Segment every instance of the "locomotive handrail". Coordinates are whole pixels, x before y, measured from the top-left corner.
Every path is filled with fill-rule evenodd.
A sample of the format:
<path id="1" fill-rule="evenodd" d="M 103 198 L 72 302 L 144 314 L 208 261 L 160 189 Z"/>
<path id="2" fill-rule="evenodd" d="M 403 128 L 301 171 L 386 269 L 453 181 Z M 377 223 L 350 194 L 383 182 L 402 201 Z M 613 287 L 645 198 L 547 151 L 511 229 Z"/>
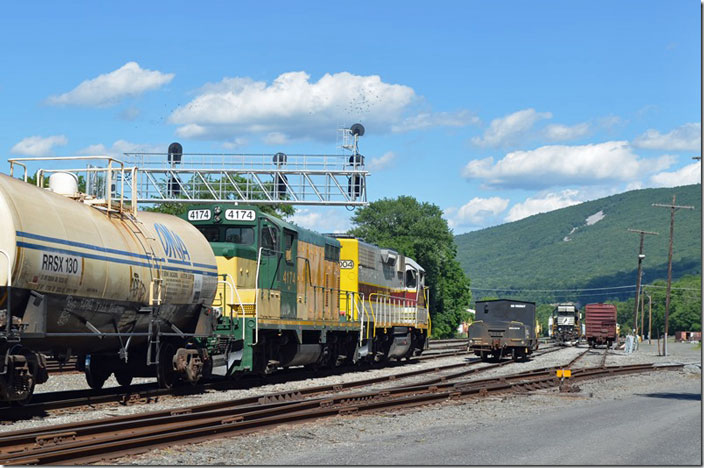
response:
<path id="1" fill-rule="evenodd" d="M 234 284 L 226 278 L 232 276 L 226 273 L 222 275 L 224 279 L 219 281 L 218 280 L 218 284 L 223 284 L 229 286 L 237 297 L 242 315 L 242 337 L 245 341 L 245 332 L 246 328 L 245 325 L 246 317 L 244 305 L 239 294 L 238 290 Z M 223 299 L 226 309 L 228 305 L 226 298 L 226 293 Z M 230 318 L 232 321 L 232 307 L 230 307 Z M 239 320 L 239 313 L 237 317 Z"/>
<path id="2" fill-rule="evenodd" d="M 265 248 L 261 247 L 258 249 L 257 268 L 255 278 L 255 339 L 251 346 L 258 344 L 258 329 L 259 299 L 259 278 L 262 250 Z"/>
<path id="3" fill-rule="evenodd" d="M 385 325 L 389 323 L 404 323 L 408 321 L 408 318 L 403 313 L 402 309 L 412 307 L 415 309 L 414 316 L 411 320 L 415 326 L 418 322 L 418 311 L 417 302 L 412 299 L 406 298 L 399 298 L 388 295 L 376 293 L 371 293 L 369 297 L 370 306 L 373 312 L 374 302 L 371 297 L 376 296 L 375 300 L 380 309 L 380 323 Z"/>

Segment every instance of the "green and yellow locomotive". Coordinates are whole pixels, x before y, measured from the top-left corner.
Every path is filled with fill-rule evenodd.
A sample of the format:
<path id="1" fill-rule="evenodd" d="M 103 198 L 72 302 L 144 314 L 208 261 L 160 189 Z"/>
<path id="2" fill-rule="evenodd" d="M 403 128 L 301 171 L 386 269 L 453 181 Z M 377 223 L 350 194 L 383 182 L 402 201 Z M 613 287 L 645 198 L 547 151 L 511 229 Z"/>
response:
<path id="1" fill-rule="evenodd" d="M 280 367 L 301 366 L 333 366 L 362 361 L 381 362 L 420 354 L 425 345 L 430 325 L 426 302 L 423 269 L 414 261 L 388 249 L 384 249 L 347 237 L 337 238 L 319 234 L 284 221 L 253 206 L 216 206 L 210 205 L 192 206 L 185 216 L 208 240 L 217 259 L 218 284 L 213 306 L 219 314 L 213 335 L 202 343 L 208 354 L 205 374 L 227 376 L 241 372 L 269 373 Z"/>

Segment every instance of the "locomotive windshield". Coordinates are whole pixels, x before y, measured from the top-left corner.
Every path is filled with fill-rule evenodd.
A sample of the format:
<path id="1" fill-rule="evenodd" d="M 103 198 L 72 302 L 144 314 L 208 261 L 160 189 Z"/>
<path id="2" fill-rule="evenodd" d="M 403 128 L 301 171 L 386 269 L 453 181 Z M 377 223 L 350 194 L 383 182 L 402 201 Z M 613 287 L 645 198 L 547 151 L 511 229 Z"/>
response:
<path id="1" fill-rule="evenodd" d="M 204 235 L 208 242 L 220 242 L 220 232 L 219 227 L 213 226 L 196 226 L 200 232 Z"/>
<path id="2" fill-rule="evenodd" d="M 224 237 L 223 234 L 223 229 L 218 226 L 196 226 L 200 232 L 204 235 L 208 242 L 223 242 L 244 245 L 250 245 L 254 243 L 254 229 L 251 227 L 227 227 L 224 231 Z"/>
<path id="3" fill-rule="evenodd" d="M 254 229 L 251 227 L 228 227 L 225 231 L 225 242 L 229 243 L 233 243 L 243 245 L 250 245 L 254 243 Z"/>

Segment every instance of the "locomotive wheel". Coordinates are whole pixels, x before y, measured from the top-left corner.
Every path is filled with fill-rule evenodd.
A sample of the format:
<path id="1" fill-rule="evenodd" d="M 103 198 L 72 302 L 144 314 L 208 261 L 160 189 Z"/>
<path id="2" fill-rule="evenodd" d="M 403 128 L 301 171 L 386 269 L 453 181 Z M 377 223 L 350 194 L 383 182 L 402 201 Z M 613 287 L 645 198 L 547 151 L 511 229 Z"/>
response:
<path id="1" fill-rule="evenodd" d="M 114 375 L 119 385 L 126 387 L 130 385 L 133 379 L 133 378 L 132 374 L 128 371 L 116 371 L 115 370 Z"/>
<path id="2" fill-rule="evenodd" d="M 170 343 L 164 342 L 159 346 L 157 372 L 157 381 L 160 388 L 171 389 L 174 385 L 178 377 L 173 368 L 173 358 L 176 352 L 175 347 Z"/>
<path id="3" fill-rule="evenodd" d="M 110 374 L 99 368 L 100 364 L 94 356 L 86 355 L 85 362 L 85 372 L 86 380 L 90 388 L 97 390 L 102 388 L 107 379 L 109 378 Z"/>

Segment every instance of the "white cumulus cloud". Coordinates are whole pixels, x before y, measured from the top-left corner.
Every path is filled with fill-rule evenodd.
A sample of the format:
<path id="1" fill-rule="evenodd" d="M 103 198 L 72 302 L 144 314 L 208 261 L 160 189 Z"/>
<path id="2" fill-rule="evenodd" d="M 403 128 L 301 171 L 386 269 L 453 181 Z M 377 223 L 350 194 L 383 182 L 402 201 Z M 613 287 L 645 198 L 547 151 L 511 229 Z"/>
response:
<path id="1" fill-rule="evenodd" d="M 229 150 L 234 150 L 242 148 L 248 145 L 248 139 L 238 137 L 231 140 L 226 141 L 222 143 L 222 147 Z"/>
<path id="2" fill-rule="evenodd" d="M 525 201 L 513 205 L 507 214 L 504 221 L 510 222 L 519 220 L 535 214 L 542 213 L 581 203 L 576 197 L 579 191 L 573 190 L 565 190 L 557 193 L 548 193 L 527 198 Z"/>
<path id="3" fill-rule="evenodd" d="M 299 208 L 288 220 L 302 227 L 322 233 L 341 233 L 346 232 L 352 227 L 348 215 L 343 215 L 340 210 L 318 207 L 312 207 L 310 208 Z"/>
<path id="4" fill-rule="evenodd" d="M 168 150 L 168 144 L 161 145 L 134 143 L 122 139 L 115 141 L 109 148 L 102 144 L 94 144 L 80 150 L 79 154 L 85 155 L 98 156 L 106 155 L 114 157 L 121 160 L 126 160 L 124 153 L 164 153 L 164 158 L 166 158 L 166 154 Z"/>
<path id="5" fill-rule="evenodd" d="M 13 146 L 10 150 L 13 154 L 38 157 L 51 155 L 54 147 L 66 145 L 68 143 L 68 139 L 63 135 L 48 136 L 50 137 L 33 136 L 25 138 Z"/>
<path id="6" fill-rule="evenodd" d="M 536 112 L 534 109 L 530 108 L 515 112 L 506 116 L 492 120 L 489 127 L 484 133 L 483 137 L 473 137 L 471 142 L 478 146 L 485 147 L 496 147 L 514 144 L 530 130 L 540 120 L 553 118 L 551 112 Z"/>
<path id="7" fill-rule="evenodd" d="M 424 129 L 440 126 L 455 127 L 461 127 L 479 123 L 480 119 L 475 115 L 469 111 L 465 110 L 454 112 L 439 112 L 435 113 L 429 112 L 422 112 L 414 116 L 409 117 L 405 119 L 398 124 L 392 125 L 392 132 L 399 133 Z"/>
<path id="8" fill-rule="evenodd" d="M 58 95 L 50 96 L 47 100 L 47 104 L 62 106 L 103 107 L 114 105 L 124 98 L 137 96 L 149 91 L 157 89 L 173 80 L 174 74 L 160 72 L 141 68 L 137 62 L 128 62 L 120 68 L 109 73 L 103 74 L 95 78 L 84 81 L 71 91 Z"/>
<path id="9" fill-rule="evenodd" d="M 186 105 L 178 108 L 171 114 L 170 121 L 178 126 L 177 135 L 191 138 L 217 138 L 242 133 L 280 133 L 290 138 L 334 136 L 335 126 L 338 122 L 362 121 L 368 130 L 381 131 L 388 130 L 392 124 L 400 121 L 404 113 L 417 98 L 413 89 L 404 85 L 384 83 L 379 75 L 361 76 L 345 72 L 324 75 L 317 82 L 311 81 L 310 75 L 302 71 L 283 73 L 270 84 L 246 78 L 224 78 L 221 82 L 204 86 L 199 95 Z"/>
<path id="10" fill-rule="evenodd" d="M 687 123 L 667 133 L 663 134 L 654 129 L 650 129 L 633 140 L 633 145 L 640 148 L 661 150 L 678 151 L 696 151 L 700 150 L 701 144 L 701 123 Z"/>
<path id="11" fill-rule="evenodd" d="M 671 187 L 701 183 L 702 179 L 702 174 L 701 161 L 698 161 L 682 167 L 676 171 L 668 172 L 661 172 L 656 174 L 651 177 L 651 181 L 655 186 L 666 187 Z"/>
<path id="12" fill-rule="evenodd" d="M 383 82 L 379 75 L 362 76 L 344 72 L 324 75 L 316 82 L 305 71 L 283 73 L 270 83 L 243 77 L 227 77 L 217 83 L 206 84 L 192 101 L 171 113 L 170 122 L 179 126 L 176 131 L 179 137 L 209 139 L 231 138 L 239 134 L 261 134 L 266 144 L 280 144 L 294 139 L 313 138 L 327 140 L 335 134 L 335 125 L 341 122 L 350 123 L 359 121 L 364 124 L 368 131 L 376 133 L 394 132 L 398 133 L 441 126 L 460 127 L 480 122 L 477 116 L 466 110 L 450 112 L 419 112 L 415 109 L 422 99 L 408 86 Z"/>
<path id="13" fill-rule="evenodd" d="M 270 132 L 262 138 L 263 142 L 268 145 L 282 145 L 288 143 L 289 141 L 288 137 L 284 134 L 280 132 Z"/>
<path id="14" fill-rule="evenodd" d="M 572 126 L 568 126 L 560 124 L 554 124 L 548 125 L 545 129 L 545 136 L 552 141 L 562 141 L 571 140 L 586 135 L 590 129 L 590 125 L 587 123 L 582 123 Z"/>
<path id="15" fill-rule="evenodd" d="M 631 181 L 644 174 L 666 169 L 673 163 L 674 157 L 666 155 L 655 159 L 647 159 L 639 158 L 626 141 L 609 141 L 604 143 L 571 146 L 561 145 L 544 146 L 533 150 L 510 152 L 497 162 L 491 157 L 470 161 L 463 170 L 463 176 L 469 179 L 482 179 L 486 187 L 523 187 L 527 188 L 546 187 L 558 185 L 569 185 L 574 183 L 595 185 L 610 180 Z"/>
<path id="16" fill-rule="evenodd" d="M 372 158 L 366 162 L 366 168 L 371 171 L 377 171 L 385 169 L 391 166 L 394 162 L 396 158 L 396 154 L 390 151 L 378 158 Z"/>
<path id="17" fill-rule="evenodd" d="M 450 227 L 453 228 L 461 226 L 484 226 L 492 223 L 490 218 L 504 211 L 508 205 L 510 200 L 498 197 L 484 198 L 475 197 L 458 209 L 453 207 L 446 209 L 444 213 Z"/>

